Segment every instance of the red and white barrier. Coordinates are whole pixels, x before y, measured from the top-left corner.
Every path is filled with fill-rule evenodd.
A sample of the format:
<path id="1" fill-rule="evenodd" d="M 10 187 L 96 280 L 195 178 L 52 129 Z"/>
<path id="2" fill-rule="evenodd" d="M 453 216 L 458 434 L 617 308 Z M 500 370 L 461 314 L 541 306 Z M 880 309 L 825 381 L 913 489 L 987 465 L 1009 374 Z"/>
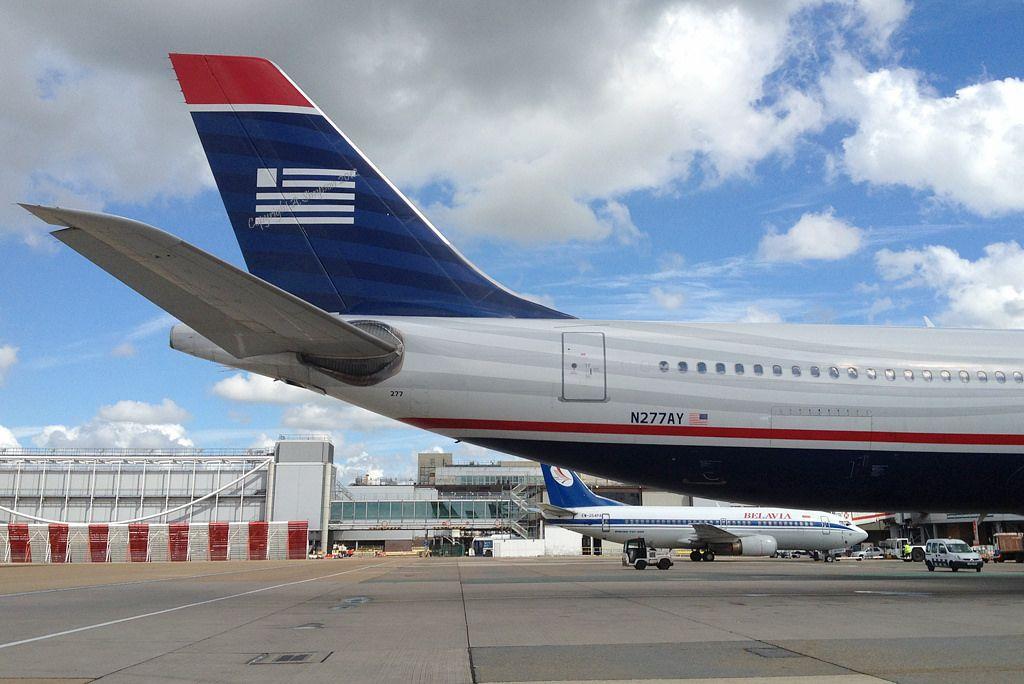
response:
<path id="1" fill-rule="evenodd" d="M 211 522 L 198 524 L 180 523 L 161 524 L 133 523 L 128 524 L 0 523 L 0 563 L 80 563 L 212 560 L 260 560 L 301 559 L 306 557 L 308 521 L 288 521 L 276 522 L 254 521 L 246 523 Z"/>

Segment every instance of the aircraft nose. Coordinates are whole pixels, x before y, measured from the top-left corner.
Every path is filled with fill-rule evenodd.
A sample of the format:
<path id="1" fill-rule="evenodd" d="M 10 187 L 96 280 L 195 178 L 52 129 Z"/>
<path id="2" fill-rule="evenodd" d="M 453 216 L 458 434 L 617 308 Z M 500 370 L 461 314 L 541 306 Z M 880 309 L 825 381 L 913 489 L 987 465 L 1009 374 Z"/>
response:
<path id="1" fill-rule="evenodd" d="M 854 535 L 854 539 L 855 539 L 854 543 L 860 543 L 868 538 L 868 533 L 861 528 L 857 527 Z"/>

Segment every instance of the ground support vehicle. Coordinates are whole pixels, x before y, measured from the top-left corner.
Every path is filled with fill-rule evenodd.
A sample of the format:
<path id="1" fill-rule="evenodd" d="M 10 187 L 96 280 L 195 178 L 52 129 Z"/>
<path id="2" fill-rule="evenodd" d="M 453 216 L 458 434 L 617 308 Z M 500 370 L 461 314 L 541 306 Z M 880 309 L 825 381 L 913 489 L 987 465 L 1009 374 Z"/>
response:
<path id="1" fill-rule="evenodd" d="M 853 552 L 850 557 L 860 561 L 866 558 L 873 559 L 879 559 L 884 558 L 884 554 L 881 549 L 875 546 L 869 546 Z"/>
<path id="2" fill-rule="evenodd" d="M 925 545 L 926 551 L 925 563 L 929 571 L 934 571 L 936 567 L 948 567 L 951 571 L 956 572 L 960 569 L 973 569 L 977 572 L 981 572 L 984 564 L 980 555 L 962 540 L 940 538 L 928 540 Z"/>
<path id="3" fill-rule="evenodd" d="M 660 570 L 668 570 L 674 564 L 671 557 L 671 549 L 657 549 L 647 546 L 645 539 L 630 539 L 623 545 L 622 566 L 631 566 L 638 570 L 643 570 L 650 566 L 656 567 Z"/>
<path id="4" fill-rule="evenodd" d="M 1024 533 L 998 533 L 993 535 L 993 541 L 997 551 L 994 558 L 995 562 L 1003 562 L 1012 560 L 1018 563 L 1024 562 Z"/>

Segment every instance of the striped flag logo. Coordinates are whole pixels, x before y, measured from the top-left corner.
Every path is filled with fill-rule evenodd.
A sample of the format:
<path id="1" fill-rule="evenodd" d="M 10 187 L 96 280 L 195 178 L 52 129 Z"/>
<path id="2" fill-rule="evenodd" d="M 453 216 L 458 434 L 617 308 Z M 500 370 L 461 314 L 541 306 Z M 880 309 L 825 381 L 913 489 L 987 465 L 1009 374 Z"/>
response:
<path id="1" fill-rule="evenodd" d="M 688 415 L 688 424 L 692 426 L 700 426 L 708 424 L 708 413 L 689 412 Z"/>
<path id="2" fill-rule="evenodd" d="M 258 168 L 256 174 L 256 184 L 254 217 L 248 222 L 251 228 L 278 224 L 293 225 L 306 225 L 353 224 L 355 176 L 356 172 L 352 170 L 317 168 Z"/>

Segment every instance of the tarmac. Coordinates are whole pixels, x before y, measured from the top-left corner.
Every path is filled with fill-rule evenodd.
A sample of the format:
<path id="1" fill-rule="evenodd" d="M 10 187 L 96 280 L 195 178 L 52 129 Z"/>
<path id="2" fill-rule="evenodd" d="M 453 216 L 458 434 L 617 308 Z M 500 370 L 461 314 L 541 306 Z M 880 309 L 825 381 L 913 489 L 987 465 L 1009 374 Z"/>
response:
<path id="1" fill-rule="evenodd" d="M 253 682 L 462 682 L 647 681 L 804 683 L 1021 681 L 1024 666 L 1024 565 L 988 565 L 983 572 L 927 572 L 923 565 L 889 561 L 818 563 L 808 560 L 720 558 L 712 563 L 679 562 L 670 571 L 623 569 L 617 558 L 535 559 L 368 558 L 343 560 L 146 564 L 0 566 L 0 681 L 123 682 L 182 681 Z"/>

